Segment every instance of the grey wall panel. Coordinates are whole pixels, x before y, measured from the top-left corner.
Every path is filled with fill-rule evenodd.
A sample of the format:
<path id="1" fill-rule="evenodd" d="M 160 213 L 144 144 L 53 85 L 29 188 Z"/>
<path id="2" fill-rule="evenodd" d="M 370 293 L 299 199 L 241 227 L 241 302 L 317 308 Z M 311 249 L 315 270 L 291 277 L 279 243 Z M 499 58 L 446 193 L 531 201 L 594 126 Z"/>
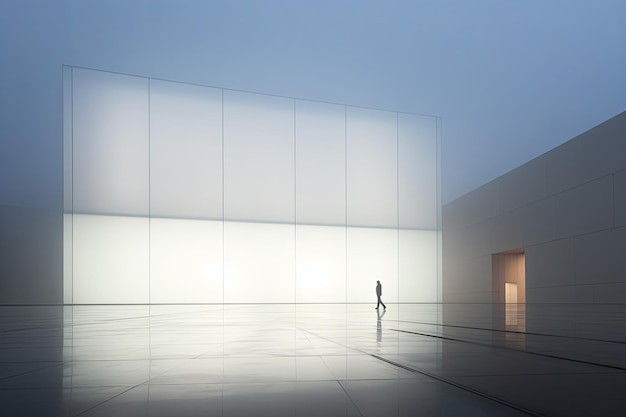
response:
<path id="1" fill-rule="evenodd" d="M 462 259 L 466 258 L 467 246 L 462 243 L 461 240 L 462 232 L 459 230 L 455 230 L 448 233 L 442 236 L 442 244 L 445 248 L 446 253 L 450 255 L 450 259 Z M 443 266 L 449 265 L 448 263 L 444 263 Z"/>
<path id="2" fill-rule="evenodd" d="M 613 180 L 614 182 L 613 187 L 614 199 L 615 221 L 615 227 L 626 226 L 626 170 L 622 170 L 613 174 Z"/>
<path id="3" fill-rule="evenodd" d="M 582 183 L 581 165 L 580 167 L 582 156 L 582 146 L 578 138 L 575 138 L 550 151 L 544 155 L 546 162 L 546 190 L 548 195 L 552 195 L 561 192 Z"/>
<path id="4" fill-rule="evenodd" d="M 556 237 L 561 238 L 606 229 L 613 226 L 614 213 L 613 204 L 613 184 L 611 175 L 568 190 L 555 196 L 555 211 L 558 215 L 555 220 Z"/>
<path id="5" fill-rule="evenodd" d="M 580 135 L 582 154 L 580 166 L 582 181 L 589 181 L 612 173 L 626 168 L 626 118 L 615 117 Z"/>
<path id="6" fill-rule="evenodd" d="M 517 211 L 506 213 L 472 225 L 458 233 L 455 238 L 461 241 L 454 243 L 465 247 L 464 254 L 467 257 L 472 257 L 488 255 L 499 252 L 520 248 L 522 245 L 522 231 L 521 226 L 523 218 L 521 213 Z"/>
<path id="7" fill-rule="evenodd" d="M 578 303 L 595 303 L 593 285 L 575 285 L 576 301 Z"/>
<path id="8" fill-rule="evenodd" d="M 620 283 L 616 283 L 600 285 L 593 286 L 594 302 L 599 303 L 624 303 L 624 300 L 626 300 L 626 283 L 622 282 Z"/>
<path id="9" fill-rule="evenodd" d="M 624 277 L 626 277 L 626 257 L 624 257 L 624 248 L 626 248 L 626 227 L 619 227 L 614 229 L 614 240 L 609 243 L 614 243 L 614 245 L 611 249 L 615 255 L 613 256 L 614 266 L 615 280 L 625 281 Z"/>
<path id="10" fill-rule="evenodd" d="M 454 265 L 455 270 L 445 273 L 447 279 L 443 281 L 444 302 L 491 302 L 492 296 L 491 271 L 491 255 L 461 260 Z M 446 269 L 444 259 L 444 270 Z"/>
<path id="11" fill-rule="evenodd" d="M 523 218 L 521 211 L 510 211 L 494 218 L 492 226 L 490 227 L 491 233 L 491 244 L 489 245 L 485 254 L 489 254 L 521 248 L 523 244 L 522 222 Z"/>
<path id="12" fill-rule="evenodd" d="M 509 172 L 498 181 L 498 191 L 500 207 L 499 208 L 502 213 L 522 207 L 547 197 L 546 188 L 546 173 L 545 171 L 546 157 L 539 157 Z"/>
<path id="13" fill-rule="evenodd" d="M 463 196 L 458 199 L 451 202 L 442 207 L 442 222 L 449 224 L 448 230 L 455 232 L 457 228 L 458 228 L 467 226 L 466 215 L 467 217 L 466 210 L 467 204 L 465 204 L 466 196 Z M 443 226 L 445 229 L 445 224 Z"/>
<path id="14" fill-rule="evenodd" d="M 458 224 L 466 227 L 490 218 L 500 213 L 499 204 L 500 198 L 497 191 L 499 188 L 499 178 L 487 184 L 486 184 L 450 203 L 446 207 L 446 215 L 443 222 L 449 221 L 452 224 Z M 452 217 L 448 217 L 451 211 Z"/>
<path id="15" fill-rule="evenodd" d="M 539 245 L 526 247 L 526 287 L 528 292 L 531 289 L 560 286 L 569 286 L 575 284 L 575 252 L 574 239 L 564 239 Z M 531 297 L 526 297 L 529 302 L 533 301 Z"/>
<path id="16" fill-rule="evenodd" d="M 611 229 L 595 233 L 577 236 L 575 239 L 575 263 L 576 283 L 581 284 L 593 284 L 619 281 L 623 276 L 623 272 L 626 272 L 626 263 L 624 259 L 623 253 L 626 246 L 626 234 L 623 227 L 622 230 L 616 229 Z"/>
<path id="17" fill-rule="evenodd" d="M 557 214 L 555 210 L 554 199 L 551 197 L 535 202 L 520 209 L 519 211 L 522 217 L 521 223 L 522 239 L 522 246 L 526 246 L 550 241 L 556 239 L 556 218 Z"/>
<path id="18" fill-rule="evenodd" d="M 540 303 L 576 303 L 578 299 L 577 292 L 578 286 L 558 286 L 556 287 L 527 288 L 527 302 Z"/>
<path id="19" fill-rule="evenodd" d="M 466 248 L 465 256 L 468 258 L 480 257 L 490 253 L 491 243 L 489 239 L 489 236 L 493 235 L 493 227 L 494 219 L 489 219 L 482 222 L 474 224 L 463 231 L 459 237 L 462 243 Z"/>

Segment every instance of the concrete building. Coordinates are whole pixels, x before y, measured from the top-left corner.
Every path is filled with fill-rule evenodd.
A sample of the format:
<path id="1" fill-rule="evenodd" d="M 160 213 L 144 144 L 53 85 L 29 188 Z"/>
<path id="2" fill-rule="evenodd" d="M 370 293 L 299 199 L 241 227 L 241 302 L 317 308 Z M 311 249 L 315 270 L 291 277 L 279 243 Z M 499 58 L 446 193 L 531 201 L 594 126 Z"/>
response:
<path id="1" fill-rule="evenodd" d="M 534 303 L 626 303 L 626 259 L 623 254 L 626 247 L 626 112 L 620 114 L 443 207 L 443 301 L 450 302 L 502 303 L 506 301 Z"/>

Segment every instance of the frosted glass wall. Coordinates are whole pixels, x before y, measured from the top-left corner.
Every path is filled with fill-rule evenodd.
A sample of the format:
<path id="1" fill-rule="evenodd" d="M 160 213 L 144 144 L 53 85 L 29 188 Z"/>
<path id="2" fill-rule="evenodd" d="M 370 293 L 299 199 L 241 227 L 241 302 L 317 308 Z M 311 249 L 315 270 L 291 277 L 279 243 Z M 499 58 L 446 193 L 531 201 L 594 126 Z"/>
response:
<path id="1" fill-rule="evenodd" d="M 375 280 L 382 280 L 384 302 L 438 302 L 440 277 L 438 123 L 436 118 L 207 87 L 70 67 L 64 67 L 65 214 L 64 219 L 64 299 L 66 303 L 266 303 L 375 302 Z"/>

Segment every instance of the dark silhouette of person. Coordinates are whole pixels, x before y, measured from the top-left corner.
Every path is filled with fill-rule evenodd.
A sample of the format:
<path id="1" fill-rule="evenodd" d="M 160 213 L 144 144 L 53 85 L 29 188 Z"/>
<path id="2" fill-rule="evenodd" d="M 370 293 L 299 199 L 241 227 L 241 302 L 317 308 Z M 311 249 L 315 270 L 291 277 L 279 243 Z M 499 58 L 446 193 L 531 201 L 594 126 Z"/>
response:
<path id="1" fill-rule="evenodd" d="M 378 279 L 376 287 L 376 291 L 378 302 L 376 309 L 379 309 L 379 307 L 382 303 L 383 308 L 386 310 L 386 306 L 385 305 L 381 299 L 382 293 L 382 286 L 379 280 Z"/>

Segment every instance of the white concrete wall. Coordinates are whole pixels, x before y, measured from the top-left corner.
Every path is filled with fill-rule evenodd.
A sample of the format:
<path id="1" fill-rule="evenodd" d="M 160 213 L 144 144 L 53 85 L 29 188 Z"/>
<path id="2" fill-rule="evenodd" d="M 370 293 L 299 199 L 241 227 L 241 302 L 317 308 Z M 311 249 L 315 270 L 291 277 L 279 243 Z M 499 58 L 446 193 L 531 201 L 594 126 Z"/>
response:
<path id="1" fill-rule="evenodd" d="M 522 248 L 526 250 L 526 272 L 527 302 L 601 303 L 626 302 L 626 258 L 623 254 L 626 247 L 626 111 L 449 204 L 443 207 L 443 294 L 445 302 L 492 302 L 491 273 L 491 254 Z"/>

